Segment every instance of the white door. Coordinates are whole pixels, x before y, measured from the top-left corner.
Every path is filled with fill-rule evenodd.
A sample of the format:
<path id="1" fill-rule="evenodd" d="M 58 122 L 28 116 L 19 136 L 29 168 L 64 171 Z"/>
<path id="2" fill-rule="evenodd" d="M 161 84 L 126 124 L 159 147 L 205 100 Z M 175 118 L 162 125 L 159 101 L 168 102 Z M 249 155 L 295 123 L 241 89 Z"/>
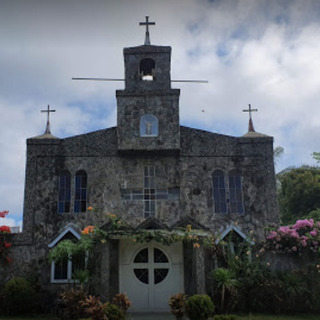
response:
<path id="1" fill-rule="evenodd" d="M 132 303 L 131 311 L 165 311 L 169 310 L 168 300 L 171 295 L 184 291 L 183 280 L 183 266 L 182 243 L 175 243 L 170 246 L 164 246 L 153 242 L 146 244 L 136 244 L 129 240 L 122 240 L 120 244 L 120 292 L 126 292 Z"/>

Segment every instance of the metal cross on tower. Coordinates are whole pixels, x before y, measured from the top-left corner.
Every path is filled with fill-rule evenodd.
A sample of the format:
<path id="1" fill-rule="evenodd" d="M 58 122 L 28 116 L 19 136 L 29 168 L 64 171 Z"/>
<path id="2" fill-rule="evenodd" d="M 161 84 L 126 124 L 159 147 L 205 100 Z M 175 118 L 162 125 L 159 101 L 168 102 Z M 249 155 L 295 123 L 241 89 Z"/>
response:
<path id="1" fill-rule="evenodd" d="M 51 134 L 50 129 L 50 125 L 49 116 L 50 112 L 56 112 L 56 110 L 54 110 L 50 109 L 50 105 L 49 104 L 46 110 L 41 110 L 41 112 L 46 112 L 47 114 L 47 122 L 46 127 L 45 134 Z"/>
<path id="2" fill-rule="evenodd" d="M 139 25 L 142 26 L 140 25 L 145 25 L 146 27 L 145 43 L 143 44 L 148 45 L 152 44 L 151 43 L 150 40 L 149 29 L 149 25 L 155 25 L 155 22 L 149 22 L 149 16 L 146 16 L 146 22 L 140 22 Z"/>
<path id="3" fill-rule="evenodd" d="M 249 122 L 248 131 L 251 132 L 255 132 L 252 119 L 252 112 L 256 112 L 259 110 L 257 109 L 253 109 L 251 108 L 251 104 L 247 105 L 250 107 L 248 109 L 244 109 L 243 112 L 249 112 Z"/>
<path id="4" fill-rule="evenodd" d="M 149 25 L 154 25 L 157 23 L 153 22 L 149 22 L 149 16 L 145 16 L 146 20 L 145 22 L 140 22 L 139 25 L 146 26 L 145 45 L 151 45 L 150 40 L 149 29 Z M 102 81 L 125 81 L 125 79 L 111 78 L 95 78 L 89 77 L 91 78 L 85 77 L 73 77 L 72 80 L 83 80 Z M 175 82 L 194 83 L 208 83 L 208 81 L 206 80 L 171 80 L 171 82 Z"/>

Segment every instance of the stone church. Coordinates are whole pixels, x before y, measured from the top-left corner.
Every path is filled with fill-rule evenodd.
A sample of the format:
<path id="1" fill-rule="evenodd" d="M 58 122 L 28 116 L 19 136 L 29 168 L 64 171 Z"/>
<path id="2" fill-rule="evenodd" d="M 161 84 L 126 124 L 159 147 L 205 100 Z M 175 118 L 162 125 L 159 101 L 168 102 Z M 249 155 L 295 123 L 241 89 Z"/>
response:
<path id="1" fill-rule="evenodd" d="M 133 229 L 165 230 L 169 232 L 173 229 L 191 224 L 193 229 L 212 233 L 222 240 L 231 230 L 246 240 L 253 229 L 258 240 L 264 236 L 264 227 L 278 221 L 273 154 L 273 138 L 254 131 L 250 112 L 249 131 L 239 138 L 183 126 L 179 123 L 179 100 L 180 90 L 173 88 L 170 74 L 171 46 L 150 45 L 148 18 L 144 45 L 124 49 L 125 89 L 116 91 L 117 107 L 117 126 L 67 138 L 59 139 L 51 134 L 48 121 L 46 133 L 27 140 L 27 153 L 23 232 L 13 237 L 13 249 L 14 261 L 1 276 L 2 281 L 14 275 L 36 274 L 40 283 L 53 291 L 59 291 L 67 283 L 72 281 L 73 260 L 58 264 L 47 262 L 48 251 L 64 239 L 79 239 L 83 228 L 89 225 L 103 227 L 107 222 L 106 211 L 124 219 Z M 169 246 L 154 242 L 136 243 L 129 239 L 119 238 L 96 247 L 95 291 L 105 300 L 120 292 L 126 292 L 132 302 L 132 311 L 159 311 L 168 310 L 168 296 L 180 292 L 190 294 L 206 292 L 206 260 L 214 257 L 206 256 L 204 247 L 195 248 L 182 242 L 177 242 Z M 94 211 L 88 210 L 89 205 L 100 210 Z"/>

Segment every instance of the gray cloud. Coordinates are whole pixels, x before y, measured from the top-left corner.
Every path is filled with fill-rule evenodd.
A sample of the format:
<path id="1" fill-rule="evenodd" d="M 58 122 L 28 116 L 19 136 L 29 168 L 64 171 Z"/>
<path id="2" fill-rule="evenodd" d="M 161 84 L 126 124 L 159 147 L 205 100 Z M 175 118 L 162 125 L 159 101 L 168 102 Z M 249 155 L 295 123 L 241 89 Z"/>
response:
<path id="1" fill-rule="evenodd" d="M 276 145 L 282 145 L 285 150 L 284 156 L 278 163 L 277 170 L 293 165 L 314 164 L 310 154 L 320 149 L 316 138 L 320 133 L 320 116 L 318 110 L 319 92 L 320 54 L 320 2 L 316 0 L 260 0 L 217 0 L 213 1 L 197 0 L 145 0 L 141 1 L 117 0 L 78 0 L 60 1 L 12 0 L 1 3 L 0 18 L 0 124 L 2 129 L 0 143 L 2 155 L 0 159 L 0 201 L 2 210 L 9 209 L 11 218 L 21 219 L 23 197 L 25 154 L 25 139 L 43 133 L 45 124 L 45 115 L 39 112 L 49 104 L 58 111 L 52 116 L 52 133 L 60 138 L 116 125 L 116 109 L 115 90 L 124 86 L 120 83 L 71 81 L 71 77 L 124 77 L 122 48 L 143 44 L 145 30 L 137 24 L 148 14 L 157 25 L 150 28 L 152 44 L 172 45 L 172 79 L 206 79 L 210 81 L 207 85 L 173 83 L 173 87 L 181 87 L 180 111 L 182 124 L 230 135 L 240 136 L 247 131 L 248 115 L 241 112 L 250 103 L 260 111 L 254 114 L 254 123 L 257 131 L 274 136 Z"/>

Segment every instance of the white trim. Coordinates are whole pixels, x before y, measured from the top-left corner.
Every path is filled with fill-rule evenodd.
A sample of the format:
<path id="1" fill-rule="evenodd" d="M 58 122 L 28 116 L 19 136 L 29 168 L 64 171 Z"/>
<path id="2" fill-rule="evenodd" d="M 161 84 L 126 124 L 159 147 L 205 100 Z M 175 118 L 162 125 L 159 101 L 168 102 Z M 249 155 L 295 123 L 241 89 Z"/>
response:
<path id="1" fill-rule="evenodd" d="M 65 279 L 56 279 L 54 278 L 55 270 L 55 263 L 54 260 L 51 264 L 51 283 L 68 283 L 72 281 L 72 260 L 68 259 L 67 272 L 67 278 Z"/>
<path id="2" fill-rule="evenodd" d="M 68 283 L 75 280 L 72 279 L 72 261 L 71 257 L 69 257 L 67 267 L 67 278 L 65 279 L 56 279 L 54 278 L 55 272 L 55 266 L 56 264 L 53 260 L 51 263 L 51 269 L 50 282 L 53 283 Z M 51 242 L 48 245 L 49 248 L 53 248 L 54 246 L 58 244 L 58 243 L 66 234 L 70 232 L 73 235 L 79 240 L 81 236 L 78 232 L 74 230 L 75 225 L 71 224 L 67 225 L 64 230 Z M 86 252 L 85 263 L 86 264 L 87 262 L 87 254 Z"/>
<path id="3" fill-rule="evenodd" d="M 250 240 L 238 227 L 232 224 L 233 225 L 229 225 L 223 232 L 220 237 L 219 236 L 215 242 L 215 244 L 219 244 L 221 240 L 223 240 L 227 234 L 229 234 L 230 231 L 234 231 L 238 233 L 243 239 L 247 241 L 252 245 L 254 244 L 254 241 Z"/>
<path id="4" fill-rule="evenodd" d="M 51 248 L 55 246 L 68 232 L 72 233 L 77 239 L 80 239 L 81 235 L 70 226 L 68 226 L 60 233 L 58 237 L 56 237 L 53 241 L 48 244 L 48 247 Z"/>

